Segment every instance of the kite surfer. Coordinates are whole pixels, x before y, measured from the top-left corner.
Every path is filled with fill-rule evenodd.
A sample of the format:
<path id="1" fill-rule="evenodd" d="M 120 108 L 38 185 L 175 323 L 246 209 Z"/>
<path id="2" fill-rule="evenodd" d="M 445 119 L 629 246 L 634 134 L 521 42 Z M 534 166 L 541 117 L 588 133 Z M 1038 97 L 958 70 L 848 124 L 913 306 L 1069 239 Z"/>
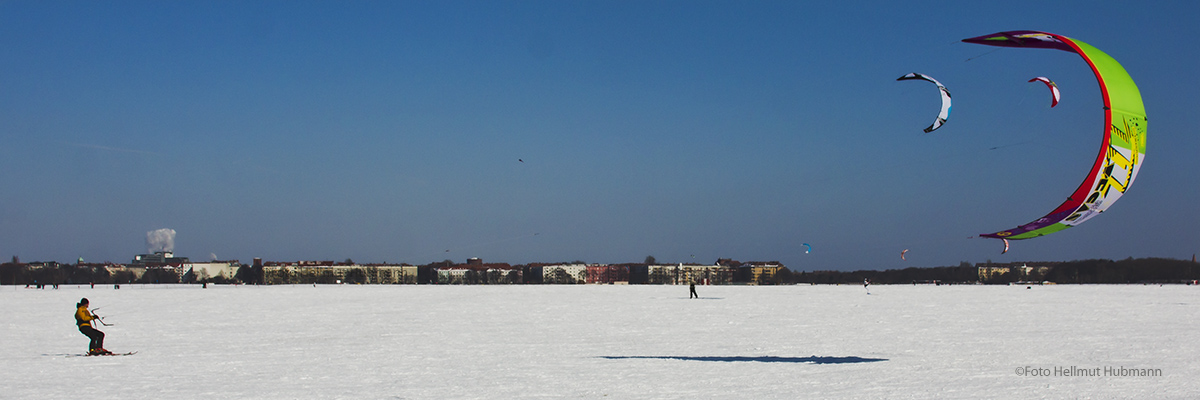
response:
<path id="1" fill-rule="evenodd" d="M 103 348 L 104 333 L 92 327 L 92 321 L 97 321 L 100 319 L 88 309 L 89 300 L 83 297 L 77 305 L 77 310 L 75 314 L 75 318 L 80 332 L 91 339 L 89 347 L 88 355 L 94 355 L 111 354 L 113 353 Z"/>

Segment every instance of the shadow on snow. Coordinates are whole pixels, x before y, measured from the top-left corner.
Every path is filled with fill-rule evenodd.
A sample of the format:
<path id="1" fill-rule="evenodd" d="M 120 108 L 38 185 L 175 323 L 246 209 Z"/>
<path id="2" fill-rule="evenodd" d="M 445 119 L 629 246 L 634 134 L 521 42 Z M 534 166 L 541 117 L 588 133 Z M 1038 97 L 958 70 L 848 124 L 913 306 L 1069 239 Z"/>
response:
<path id="1" fill-rule="evenodd" d="M 888 359 L 876 358 L 865 358 L 852 356 L 846 357 L 823 357 L 819 356 L 797 357 L 759 356 L 755 357 L 741 356 L 600 356 L 596 358 L 617 360 L 628 359 L 650 359 L 696 361 L 717 362 L 753 362 L 830 364 L 862 363 L 888 361 Z"/>

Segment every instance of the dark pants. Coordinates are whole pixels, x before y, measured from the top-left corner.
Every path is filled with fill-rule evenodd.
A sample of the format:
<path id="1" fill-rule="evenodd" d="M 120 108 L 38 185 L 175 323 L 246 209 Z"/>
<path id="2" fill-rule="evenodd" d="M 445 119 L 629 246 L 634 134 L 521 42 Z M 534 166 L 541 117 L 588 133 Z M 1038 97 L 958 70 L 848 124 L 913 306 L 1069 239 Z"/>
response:
<path id="1" fill-rule="evenodd" d="M 689 298 L 698 298 L 698 296 L 696 293 L 694 286 L 692 286 L 691 288 L 690 286 L 690 291 Z"/>
<path id="2" fill-rule="evenodd" d="M 80 332 L 91 339 L 89 346 L 89 350 L 95 350 L 103 348 L 104 333 L 87 325 L 80 325 L 79 328 Z"/>

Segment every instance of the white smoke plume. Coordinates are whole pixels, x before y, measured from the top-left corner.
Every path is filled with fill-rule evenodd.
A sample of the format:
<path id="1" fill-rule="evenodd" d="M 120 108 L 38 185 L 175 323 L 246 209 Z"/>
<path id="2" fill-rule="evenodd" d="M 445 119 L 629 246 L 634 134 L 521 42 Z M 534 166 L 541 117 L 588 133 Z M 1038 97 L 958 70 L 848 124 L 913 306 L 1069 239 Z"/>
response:
<path id="1" fill-rule="evenodd" d="M 165 228 L 147 232 L 146 239 L 148 253 L 161 252 L 173 252 L 174 248 L 174 242 L 176 231 L 172 229 Z"/>

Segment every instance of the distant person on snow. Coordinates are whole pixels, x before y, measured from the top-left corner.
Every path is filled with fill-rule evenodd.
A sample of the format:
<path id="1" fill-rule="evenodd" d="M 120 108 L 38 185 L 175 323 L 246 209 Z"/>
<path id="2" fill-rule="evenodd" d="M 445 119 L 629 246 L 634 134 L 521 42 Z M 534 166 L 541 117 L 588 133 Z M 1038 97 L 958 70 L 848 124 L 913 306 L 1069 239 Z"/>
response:
<path id="1" fill-rule="evenodd" d="M 689 290 L 690 290 L 689 299 L 694 298 L 698 299 L 698 295 L 696 292 L 695 284 L 694 281 L 690 283 Z"/>
<path id="2" fill-rule="evenodd" d="M 75 318 L 80 332 L 91 339 L 89 347 L 88 355 L 112 354 L 111 352 L 103 348 L 104 333 L 91 326 L 93 321 L 99 319 L 88 308 L 89 304 L 89 300 L 83 297 L 77 305 L 77 310 L 75 314 Z"/>

